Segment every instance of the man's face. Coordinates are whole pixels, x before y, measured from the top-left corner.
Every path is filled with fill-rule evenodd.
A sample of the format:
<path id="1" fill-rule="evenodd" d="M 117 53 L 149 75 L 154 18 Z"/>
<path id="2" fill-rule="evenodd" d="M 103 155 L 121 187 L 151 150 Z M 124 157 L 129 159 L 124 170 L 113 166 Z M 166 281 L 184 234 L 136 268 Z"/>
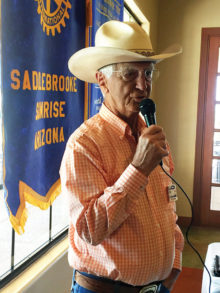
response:
<path id="1" fill-rule="evenodd" d="M 139 105 L 142 100 L 146 98 L 149 98 L 151 90 L 152 74 L 154 67 L 153 63 L 149 62 L 138 62 L 136 63 L 125 63 L 117 64 L 114 71 L 109 79 L 107 79 L 106 84 L 107 90 L 105 96 L 105 103 L 108 108 L 117 115 L 121 117 L 129 117 L 135 113 L 139 112 Z"/>

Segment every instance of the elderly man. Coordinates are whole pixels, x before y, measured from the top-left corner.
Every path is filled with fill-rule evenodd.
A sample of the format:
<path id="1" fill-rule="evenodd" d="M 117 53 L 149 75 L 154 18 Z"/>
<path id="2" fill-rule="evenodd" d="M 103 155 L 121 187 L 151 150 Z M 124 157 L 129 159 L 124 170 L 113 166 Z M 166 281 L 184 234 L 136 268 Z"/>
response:
<path id="1" fill-rule="evenodd" d="M 176 224 L 175 203 L 168 199 L 168 187 L 171 183 L 170 179 L 164 173 L 159 164 L 163 158 L 163 165 L 167 172 L 172 173 L 173 165 L 163 129 L 159 126 L 152 125 L 148 128 L 139 114 L 139 103 L 150 96 L 155 63 L 164 59 L 175 55 L 181 52 L 180 48 L 172 48 L 158 55 L 153 52 L 149 37 L 141 27 L 134 23 L 127 23 L 116 21 L 108 21 L 97 30 L 95 47 L 86 48 L 79 51 L 69 59 L 69 70 L 82 80 L 99 84 L 104 100 L 99 113 L 82 124 L 72 135 L 67 144 L 60 171 L 63 194 L 67 195 L 69 202 L 70 221 L 69 232 L 69 263 L 74 268 L 72 292 L 95 292 L 100 293 L 123 292 L 129 293 L 142 292 L 170 292 L 181 269 L 181 254 L 183 247 L 183 237 L 179 228 Z"/>

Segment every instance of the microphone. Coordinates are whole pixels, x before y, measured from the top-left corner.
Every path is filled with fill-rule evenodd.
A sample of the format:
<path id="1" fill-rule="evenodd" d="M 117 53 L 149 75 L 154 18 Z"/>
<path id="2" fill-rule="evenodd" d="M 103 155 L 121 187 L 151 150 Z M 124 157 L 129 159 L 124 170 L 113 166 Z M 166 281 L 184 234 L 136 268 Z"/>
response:
<path id="1" fill-rule="evenodd" d="M 139 106 L 141 113 L 143 116 L 146 123 L 148 127 L 151 125 L 156 124 L 156 117 L 155 113 L 156 109 L 155 103 L 151 99 L 147 98 L 149 99 L 145 99 L 140 102 L 140 106 Z"/>
<path id="2" fill-rule="evenodd" d="M 155 103 L 150 99 L 148 98 L 141 101 L 139 107 L 140 111 L 143 116 L 146 123 L 148 127 L 151 125 L 156 124 L 156 116 L 155 111 L 156 113 L 156 108 Z M 163 162 L 161 160 L 160 165 L 163 166 Z"/>

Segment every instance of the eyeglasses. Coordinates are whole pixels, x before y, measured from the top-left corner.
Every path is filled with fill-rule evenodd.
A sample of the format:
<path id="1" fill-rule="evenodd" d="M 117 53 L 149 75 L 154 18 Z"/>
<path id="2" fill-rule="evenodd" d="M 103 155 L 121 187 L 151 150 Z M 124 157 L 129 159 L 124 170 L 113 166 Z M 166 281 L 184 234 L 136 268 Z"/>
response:
<path id="1" fill-rule="evenodd" d="M 113 72 L 119 73 L 123 80 L 127 82 L 135 80 L 138 77 L 140 70 L 133 68 L 129 68 L 128 66 L 127 68 L 123 68 L 120 70 L 113 71 Z M 156 69 L 150 68 L 148 68 L 143 70 L 145 78 L 147 81 L 151 82 L 151 81 L 156 79 L 159 75 L 159 71 Z"/>

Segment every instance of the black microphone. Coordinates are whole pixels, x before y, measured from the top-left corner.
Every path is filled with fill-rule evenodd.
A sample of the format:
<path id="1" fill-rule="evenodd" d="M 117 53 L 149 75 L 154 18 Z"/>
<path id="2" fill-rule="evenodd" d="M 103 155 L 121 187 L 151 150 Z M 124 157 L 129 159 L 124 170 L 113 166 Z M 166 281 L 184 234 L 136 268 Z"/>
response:
<path id="1" fill-rule="evenodd" d="M 156 113 L 156 108 L 155 103 L 150 99 L 149 98 L 142 100 L 140 103 L 139 108 L 141 112 L 148 127 L 151 125 L 157 124 L 156 123 L 156 116 L 155 111 Z M 163 162 L 161 160 L 160 165 L 163 166 Z"/>
<path id="2" fill-rule="evenodd" d="M 147 98 L 149 99 L 145 99 L 140 102 L 140 106 L 139 107 L 142 114 L 148 127 L 153 124 L 156 124 L 156 114 L 155 116 L 156 108 L 155 104 L 152 99 Z"/>

